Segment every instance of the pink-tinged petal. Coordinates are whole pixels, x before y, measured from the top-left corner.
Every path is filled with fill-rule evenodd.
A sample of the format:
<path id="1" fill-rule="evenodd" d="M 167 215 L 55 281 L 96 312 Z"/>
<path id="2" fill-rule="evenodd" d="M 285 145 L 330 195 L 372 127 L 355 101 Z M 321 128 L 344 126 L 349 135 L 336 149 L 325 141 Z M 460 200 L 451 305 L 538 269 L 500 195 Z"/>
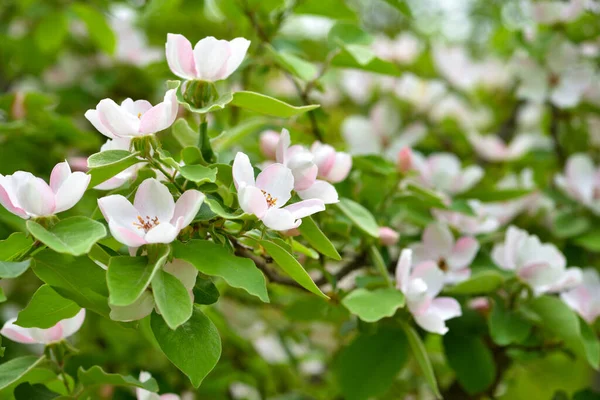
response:
<path id="1" fill-rule="evenodd" d="M 412 243 L 409 247 L 412 251 L 412 261 L 414 265 L 416 265 L 426 261 L 431 261 L 438 262 L 439 258 L 440 258 L 438 254 L 434 252 L 422 243 L 418 242 L 419 243 Z"/>
<path id="2" fill-rule="evenodd" d="M 293 157 L 288 163 L 288 166 L 292 171 L 294 179 L 294 189 L 297 191 L 305 190 L 311 187 L 315 183 L 318 172 L 318 168 L 312 161 L 312 156 L 309 152 L 305 154 Z"/>
<path id="3" fill-rule="evenodd" d="M 204 194 L 196 190 L 186 190 L 180 197 L 175 204 L 175 207 L 171 223 L 175 223 L 179 218 L 183 218 L 182 223 L 182 227 L 186 227 L 192 222 L 199 210 L 205 198 Z"/>
<path id="4" fill-rule="evenodd" d="M 404 293 L 406 294 L 407 291 L 409 278 L 411 270 L 412 262 L 412 250 L 408 249 L 403 249 L 400 257 L 398 261 L 395 274 L 396 278 L 396 287 Z"/>
<path id="5" fill-rule="evenodd" d="M 444 284 L 444 273 L 435 262 L 427 261 L 416 265 L 413 269 L 410 279 L 422 279 L 427 286 L 427 296 L 432 299 L 438 295 L 442 289 Z"/>
<path id="6" fill-rule="evenodd" d="M 94 189 L 99 190 L 112 190 L 120 187 L 124 185 L 127 181 L 134 180 L 137 176 L 137 168 L 131 167 L 102 183 L 95 186 Z"/>
<path id="7" fill-rule="evenodd" d="M 452 285 L 457 284 L 466 280 L 470 278 L 472 272 L 470 268 L 462 268 L 464 269 L 453 270 L 449 270 L 445 272 L 444 283 Z"/>
<path id="8" fill-rule="evenodd" d="M 400 234 L 396 231 L 388 227 L 380 227 L 379 230 L 379 238 L 382 244 L 386 245 L 387 246 L 391 246 L 397 243 L 400 237 Z"/>
<path id="9" fill-rule="evenodd" d="M 101 122 L 98 111 L 94 109 L 88 109 L 84 115 L 93 126 L 102 134 L 110 138 L 114 138 L 115 136 L 112 131 Z"/>
<path id="10" fill-rule="evenodd" d="M 151 108 L 141 116 L 139 132 L 146 134 L 152 134 L 166 129 L 172 125 L 177 116 L 178 106 L 175 89 L 171 89 L 165 94 L 164 101 Z"/>
<path id="11" fill-rule="evenodd" d="M 221 79 L 224 79 L 230 76 L 239 67 L 246 55 L 248 49 L 251 43 L 250 41 L 242 37 L 238 37 L 230 41 L 229 43 L 231 50 L 231 54 L 227 61 L 226 66 L 225 73 Z"/>
<path id="12" fill-rule="evenodd" d="M 174 74 L 181 78 L 191 80 L 195 79 L 197 75 L 194 59 L 194 55 L 191 44 L 183 35 L 167 33 L 166 52 L 166 56 L 169 67 Z"/>
<path id="13" fill-rule="evenodd" d="M 580 286 L 567 292 L 561 294 L 561 298 L 569 307 L 575 311 L 587 321 L 587 322 L 592 323 L 597 316 L 590 313 L 591 307 L 592 297 L 587 289 L 582 286 Z"/>
<path id="14" fill-rule="evenodd" d="M 138 116 L 145 113 L 151 109 L 152 105 L 149 101 L 141 99 L 142 100 L 137 100 L 132 102 L 132 109 L 131 113 L 137 116 Z"/>
<path id="15" fill-rule="evenodd" d="M 181 229 L 178 227 L 182 224 L 179 219 L 177 222 L 177 227 L 169 223 L 162 223 L 150 229 L 146 234 L 144 239 L 145 239 L 147 243 L 163 243 L 167 244 L 172 242 L 175 240 Z"/>
<path id="16" fill-rule="evenodd" d="M 315 199 L 308 200 L 304 200 L 284 207 L 284 209 L 291 213 L 296 219 L 300 219 L 318 212 L 325 211 L 325 206 L 322 200 Z"/>
<path id="17" fill-rule="evenodd" d="M 300 198 L 304 200 L 313 199 L 318 199 L 324 202 L 324 204 L 333 204 L 339 202 L 339 197 L 335 187 L 328 182 L 320 180 L 316 180 L 308 189 L 302 190 L 298 190 L 297 192 Z"/>
<path id="18" fill-rule="evenodd" d="M 351 169 L 352 165 L 352 158 L 349 154 L 341 152 L 336 152 L 335 159 L 332 167 L 327 174 L 326 177 L 327 180 L 333 183 L 337 183 L 343 181 L 348 175 Z"/>
<path id="19" fill-rule="evenodd" d="M 587 204 L 592 201 L 594 194 L 596 178 L 596 169 L 590 157 L 586 154 L 579 153 L 572 156 L 568 159 L 565 170 L 566 174 L 567 185 L 572 191 L 576 193 L 579 200 Z"/>
<path id="20" fill-rule="evenodd" d="M 518 276 L 534 288 L 538 288 L 545 287 L 554 283 L 559 277 L 559 275 L 550 264 L 544 261 L 530 264 L 524 266 L 517 271 Z"/>
<path id="21" fill-rule="evenodd" d="M 88 186 L 91 179 L 91 175 L 88 175 L 82 172 L 74 172 L 63 183 L 56 193 L 55 198 L 56 205 L 55 214 L 72 208 L 83 196 Z"/>
<path id="22" fill-rule="evenodd" d="M 34 340 L 39 343 L 47 344 L 60 341 L 64 338 L 63 333 L 63 329 L 59 322 L 56 325 L 50 328 L 46 329 L 41 329 L 33 328 L 31 332 Z"/>
<path id="23" fill-rule="evenodd" d="M 456 299 L 449 297 L 439 297 L 434 299 L 431 303 L 430 308 L 432 312 L 434 312 L 444 320 L 446 320 L 461 316 L 462 314 L 461 307 L 459 303 Z"/>
<path id="24" fill-rule="evenodd" d="M 269 159 L 276 159 L 278 145 L 280 141 L 280 134 L 272 130 L 268 130 L 261 133 L 259 141 L 259 146 L 261 151 L 263 155 Z"/>
<path id="25" fill-rule="evenodd" d="M 98 205 L 106 221 L 110 222 L 112 221 L 124 227 L 130 227 L 135 228 L 134 224 L 138 222 L 138 216 L 140 216 L 138 211 L 124 196 L 118 195 L 111 195 L 98 199 Z"/>
<path id="26" fill-rule="evenodd" d="M 4 325 L 0 331 L 0 334 L 13 341 L 26 344 L 36 343 L 36 341 L 32 338 L 31 333 L 31 328 L 24 328 L 14 324 L 17 318 L 12 318 L 7 321 Z"/>
<path id="27" fill-rule="evenodd" d="M 430 253 L 432 258 L 429 258 L 437 261 L 436 258 L 447 257 L 451 253 L 454 243 L 454 239 L 451 231 L 445 224 L 435 223 L 427 226 L 422 235 L 422 241 L 424 245 Z"/>
<path id="28" fill-rule="evenodd" d="M 274 207 L 282 207 L 291 197 L 291 192 L 294 186 L 294 178 L 291 170 L 278 162 L 269 166 L 258 175 L 256 182 L 256 186 L 272 196 L 272 198 L 275 202 Z"/>
<path id="29" fill-rule="evenodd" d="M 102 99 L 97 106 L 98 116 L 101 122 L 114 136 L 121 137 L 139 136 L 139 129 L 140 121 L 137 116 L 130 113 L 118 105 L 111 99 Z"/>
<path id="30" fill-rule="evenodd" d="M 426 331 L 442 335 L 447 334 L 448 330 L 444 320 L 440 316 L 433 312 L 426 312 L 418 315 L 414 315 L 415 321 L 420 327 Z"/>
<path id="31" fill-rule="evenodd" d="M 48 184 L 40 178 L 32 177 L 19 185 L 16 193 L 18 201 L 22 208 L 29 214 L 33 216 L 48 216 L 54 214 L 55 208 L 55 197 L 54 193 Z"/>
<path id="32" fill-rule="evenodd" d="M 12 199 L 10 193 L 14 192 L 13 191 L 11 180 L 6 177 L 0 175 L 0 204 L 10 212 L 22 218 L 26 219 L 29 217 L 25 210 L 22 209 L 18 204 L 14 195 L 13 194 Z"/>
<path id="33" fill-rule="evenodd" d="M 276 162 L 286 165 L 286 157 L 289 146 L 290 148 L 291 141 L 289 131 L 286 129 L 282 129 L 276 148 Z"/>
<path id="34" fill-rule="evenodd" d="M 450 254 L 445 258 L 449 268 L 455 270 L 462 269 L 470 265 L 479 250 L 479 243 L 474 237 L 463 237 L 457 240 Z"/>
<path id="35" fill-rule="evenodd" d="M 188 262 L 183 260 L 178 259 L 174 259 L 163 267 L 164 271 L 165 271 L 176 277 L 184 286 L 188 291 L 191 291 L 195 285 L 197 276 L 199 271 L 195 266 Z"/>
<path id="36" fill-rule="evenodd" d="M 245 213 L 256 215 L 260 219 L 264 216 L 267 211 L 269 207 L 266 199 L 264 195 L 261 190 L 254 186 L 241 186 L 238 191 L 238 199 L 240 206 Z"/>
<path id="37" fill-rule="evenodd" d="M 401 172 L 406 173 L 413 169 L 413 161 L 412 150 L 408 147 L 404 147 L 398 152 L 397 159 L 397 169 Z"/>
<path id="38" fill-rule="evenodd" d="M 336 160 L 336 154 L 335 149 L 331 146 L 323 144 L 317 141 L 311 147 L 311 151 L 314 157 L 314 163 L 318 166 L 319 170 L 319 176 L 326 178 L 330 172 L 333 167 Z"/>
<path id="39" fill-rule="evenodd" d="M 453 193 L 459 193 L 464 192 L 470 189 L 478 183 L 482 179 L 484 172 L 482 168 L 476 165 L 467 167 L 463 170 L 461 174 L 457 177 L 453 186 Z"/>
<path id="40" fill-rule="evenodd" d="M 130 247 L 139 247 L 146 244 L 148 242 L 143 238 L 144 232 L 142 229 L 139 229 L 132 225 L 130 226 L 124 226 L 114 221 L 109 221 L 108 223 L 110 232 L 114 239 L 123 244 Z"/>
<path id="41" fill-rule="evenodd" d="M 232 172 L 233 178 L 236 188 L 242 185 L 251 186 L 255 186 L 254 171 L 248 157 L 245 153 L 238 152 L 235 157 L 232 167 Z"/>
<path id="42" fill-rule="evenodd" d="M 231 47 L 228 41 L 224 40 L 218 40 L 211 36 L 202 39 L 194 46 L 193 53 L 198 78 L 202 80 L 211 81 L 216 81 L 226 78 L 227 62 L 232 53 Z"/>
<path id="43" fill-rule="evenodd" d="M 143 181 L 138 188 L 134 200 L 134 206 L 139 212 L 141 217 L 153 219 L 158 218 L 159 223 L 170 222 L 174 214 L 175 204 L 173 197 L 167 187 L 154 178 L 150 178 Z"/>
<path id="44" fill-rule="evenodd" d="M 50 186 L 53 192 L 57 194 L 57 192 L 61 186 L 67 179 L 71 174 L 71 169 L 68 163 L 66 161 L 57 164 L 53 169 L 51 173 L 50 180 Z"/>
<path id="45" fill-rule="evenodd" d="M 160 396 L 160 400 L 181 400 L 181 397 L 175 394 L 169 393 L 161 395 Z"/>
<path id="46" fill-rule="evenodd" d="M 301 220 L 295 218 L 292 213 L 285 209 L 273 208 L 269 208 L 261 220 L 268 228 L 278 231 L 284 231 L 297 228 L 301 224 Z"/>
<path id="47" fill-rule="evenodd" d="M 81 327 L 85 319 L 86 313 L 85 309 L 81 309 L 74 317 L 67 319 L 62 320 L 58 323 L 62 326 L 63 333 L 62 334 L 62 339 L 70 336 L 77 332 Z"/>
<path id="48" fill-rule="evenodd" d="M 115 321 L 121 321 L 126 322 L 140 320 L 151 314 L 154 309 L 154 300 L 152 294 L 148 291 L 144 291 L 142 295 L 133 303 L 127 306 L 115 306 L 109 303 L 109 306 L 111 310 L 110 314 L 110 318 Z"/>

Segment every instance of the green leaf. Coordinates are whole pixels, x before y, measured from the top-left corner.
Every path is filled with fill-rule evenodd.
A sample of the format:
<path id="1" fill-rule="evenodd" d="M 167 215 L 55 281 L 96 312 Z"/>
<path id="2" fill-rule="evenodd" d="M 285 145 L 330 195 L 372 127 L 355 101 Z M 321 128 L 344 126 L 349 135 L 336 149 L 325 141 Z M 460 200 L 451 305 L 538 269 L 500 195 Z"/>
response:
<path id="1" fill-rule="evenodd" d="M 532 193 L 531 190 L 517 189 L 492 190 L 488 189 L 484 190 L 476 189 L 457 195 L 456 198 L 465 199 L 475 199 L 479 200 L 483 202 L 500 202 L 510 200 L 512 200 L 526 196 Z"/>
<path id="2" fill-rule="evenodd" d="M 79 381 L 86 387 L 94 385 L 100 385 L 119 386 L 140 388 L 152 392 L 157 392 L 159 388 L 155 379 L 151 378 L 143 382 L 142 382 L 128 375 L 126 376 L 114 373 L 107 373 L 99 366 L 94 366 L 86 370 L 82 367 L 78 369 L 77 374 Z"/>
<path id="3" fill-rule="evenodd" d="M 178 118 L 172 126 L 171 129 L 172 134 L 182 147 L 195 146 L 198 144 L 199 139 L 199 132 L 191 128 L 188 123 L 184 118 Z"/>
<path id="4" fill-rule="evenodd" d="M 69 29 L 69 24 L 67 16 L 63 10 L 46 13 L 44 16 L 36 27 L 33 34 L 35 42 L 41 51 L 45 53 L 52 53 L 58 51 L 67 37 Z"/>
<path id="5" fill-rule="evenodd" d="M 248 215 L 244 213 L 237 213 L 230 209 L 226 209 L 225 206 L 215 199 L 210 198 L 206 198 L 204 202 L 209 207 L 212 212 L 222 218 L 227 219 L 243 219 Z"/>
<path id="6" fill-rule="evenodd" d="M 0 241 L 0 260 L 5 261 L 12 261 L 16 258 L 21 254 L 28 250 L 33 244 L 33 240 L 24 233 L 22 232 L 18 232 L 10 235 L 7 239 Z"/>
<path id="7" fill-rule="evenodd" d="M 195 146 L 187 146 L 182 149 L 180 155 L 182 160 L 185 165 L 204 164 L 205 162 L 203 158 L 199 148 Z"/>
<path id="8" fill-rule="evenodd" d="M 494 383 L 496 375 L 496 366 L 491 351 L 484 343 L 480 337 L 453 333 L 452 330 L 442 337 L 446 356 L 449 366 L 455 371 L 457 380 L 466 391 L 468 393 L 472 395 L 483 392 L 489 388 Z"/>
<path id="9" fill-rule="evenodd" d="M 590 221 L 587 217 L 575 214 L 571 212 L 560 212 L 553 218 L 553 232 L 556 237 L 561 238 L 567 238 L 581 235 L 589 229 L 591 225 Z"/>
<path id="10" fill-rule="evenodd" d="M 230 128 L 211 140 L 211 144 L 214 150 L 218 152 L 229 148 L 240 143 L 247 136 L 254 133 L 270 121 L 264 117 L 255 117 L 253 118 L 249 118 L 239 123 L 235 126 Z"/>
<path id="11" fill-rule="evenodd" d="M 375 334 L 359 334 L 350 345 L 342 349 L 334 366 L 334 371 L 341 388 L 344 400 L 366 400 L 372 398 L 378 398 L 388 390 L 396 378 L 399 372 L 408 361 L 409 353 L 406 337 L 402 330 L 389 327 L 381 326 Z"/>
<path id="12" fill-rule="evenodd" d="M 109 150 L 91 155 L 88 159 L 88 168 L 90 169 L 89 173 L 92 177 L 89 186 L 91 189 L 101 183 L 102 183 L 128 168 L 138 163 L 144 161 L 138 158 L 139 153 L 131 153 L 125 150 Z"/>
<path id="13" fill-rule="evenodd" d="M 593 252 L 600 252 L 600 229 L 594 229 L 574 239 L 574 241 L 577 245 L 586 249 Z"/>
<path id="14" fill-rule="evenodd" d="M 314 282 L 300 263 L 289 253 L 282 247 L 274 243 L 267 240 L 260 240 L 259 243 L 274 260 L 280 268 L 284 270 L 290 277 L 307 290 L 317 295 L 326 299 L 330 299 L 318 287 Z"/>
<path id="15" fill-rule="evenodd" d="M 456 285 L 445 290 L 446 293 L 464 295 L 485 294 L 493 292 L 503 284 L 504 278 L 499 272 L 491 270 L 487 270 L 476 273 L 465 281 L 461 282 Z"/>
<path id="16" fill-rule="evenodd" d="M 445 209 L 447 207 L 444 201 L 445 201 L 438 193 L 434 191 L 412 183 L 408 183 L 406 187 L 409 191 L 413 193 L 418 199 L 428 207 L 433 207 Z"/>
<path id="17" fill-rule="evenodd" d="M 174 258 L 185 260 L 193 265 L 201 272 L 210 276 L 217 276 L 223 278 L 230 286 L 243 289 L 252 295 L 256 296 L 265 302 L 269 302 L 269 297 L 267 292 L 265 279 L 261 271 L 255 266 L 253 261 L 249 259 L 235 256 L 224 247 L 213 242 L 202 240 L 192 240 L 186 243 L 176 242 L 173 243 L 173 254 Z"/>
<path id="18" fill-rule="evenodd" d="M 8 386 L 12 383 L 18 380 L 29 371 L 45 359 L 43 356 L 39 358 L 35 356 L 25 356 L 16 358 L 0 364 L 0 390 Z"/>
<path id="19" fill-rule="evenodd" d="M 302 235 L 311 246 L 324 255 L 335 260 L 341 260 L 341 257 L 334 246 L 327 237 L 316 224 L 310 216 L 302 219 L 302 223 L 298 228 Z"/>
<path id="20" fill-rule="evenodd" d="M 264 114 L 283 118 L 287 118 L 305 113 L 321 106 L 317 104 L 301 106 L 293 106 L 280 100 L 261 94 L 255 92 L 245 91 L 240 91 L 233 94 L 233 101 L 230 103 L 235 106 L 247 109 Z"/>
<path id="21" fill-rule="evenodd" d="M 220 297 L 220 293 L 214 283 L 209 279 L 198 278 L 195 285 L 193 289 L 194 299 L 194 303 L 208 305 L 216 303 Z"/>
<path id="22" fill-rule="evenodd" d="M 124 306 L 115 306 L 109 303 L 110 309 L 110 319 L 117 321 L 125 321 L 125 322 L 138 320 L 150 315 L 155 306 L 154 296 L 148 291 L 144 291 L 140 297 L 130 305 Z"/>
<path id="23" fill-rule="evenodd" d="M 26 399 L 45 400 L 49 400 L 58 398 L 61 395 L 52 391 L 42 384 L 32 384 L 25 382 L 19 385 L 15 388 L 14 393 L 15 399 Z"/>
<path id="24" fill-rule="evenodd" d="M 76 302 L 80 307 L 85 308 L 107 317 L 110 311 L 107 302 L 108 291 L 106 284 L 106 272 L 86 256 L 76 257 L 59 253 L 46 249 L 34 255 L 33 271 L 43 281 L 49 285 L 62 296 Z"/>
<path id="25" fill-rule="evenodd" d="M 187 290 L 178 278 L 162 270 L 159 269 L 152 280 L 152 289 L 155 301 L 159 311 L 167 324 L 171 329 L 175 329 L 187 321 L 192 316 L 193 303 Z"/>
<path id="26" fill-rule="evenodd" d="M 27 328 L 33 327 L 45 329 L 49 328 L 57 324 L 61 320 L 73 317 L 82 309 L 74 302 L 61 296 L 47 284 L 44 284 L 35 292 L 25 309 L 19 312 L 18 317 L 15 323 L 20 326 Z"/>
<path id="27" fill-rule="evenodd" d="M 271 46 L 267 46 L 267 48 L 277 63 L 279 65 L 293 75 L 304 81 L 310 81 L 317 77 L 318 73 L 317 67 L 313 64 L 297 56 L 286 50 L 277 51 Z"/>
<path id="28" fill-rule="evenodd" d="M 398 308 L 403 307 L 405 303 L 404 295 L 400 291 L 393 288 L 382 288 L 371 291 L 361 288 L 354 290 L 342 300 L 342 304 L 352 313 L 356 315 L 365 322 L 375 322 L 383 318 L 393 316 Z"/>
<path id="29" fill-rule="evenodd" d="M 169 249 L 168 245 L 157 245 L 152 252 L 149 251 L 148 256 L 136 257 L 120 256 L 111 258 L 109 263 L 107 275 L 107 280 L 110 296 L 110 303 L 117 306 L 126 306 L 131 304 L 139 298 L 149 285 L 157 271 L 166 263 L 169 253 Z"/>
<path id="30" fill-rule="evenodd" d="M 496 298 L 494 304 L 489 320 L 489 325 L 490 335 L 493 341 L 500 346 L 504 346 L 515 343 L 521 343 L 526 340 L 530 333 L 532 328 L 532 324 L 519 314 L 513 310 L 507 309 L 503 300 Z"/>
<path id="31" fill-rule="evenodd" d="M 586 357 L 589 363 L 594 369 L 598 370 L 600 366 L 600 343 L 598 337 L 595 332 L 593 328 L 585 321 L 579 317 L 580 330 L 580 334 L 582 343 Z"/>
<path id="32" fill-rule="evenodd" d="M 113 54 L 116 46 L 116 37 L 105 17 L 102 13 L 89 5 L 82 3 L 75 3 L 71 5 L 72 9 L 85 24 L 91 41 L 103 51 L 109 54 Z"/>
<path id="33" fill-rule="evenodd" d="M 201 165 L 186 165 L 181 167 L 180 168 L 180 172 L 183 177 L 198 184 L 209 182 L 215 182 L 217 175 L 217 168 L 211 168 Z"/>
<path id="34" fill-rule="evenodd" d="M 27 260 L 19 262 L 0 261 L 0 278 L 15 278 L 19 276 L 25 272 L 29 267 L 31 263 L 31 260 Z"/>
<path id="35" fill-rule="evenodd" d="M 441 399 L 442 397 L 438 387 L 433 368 L 425 347 L 420 337 L 413 327 L 403 322 L 403 327 L 414 356 L 428 384 L 437 398 Z"/>
<path id="36" fill-rule="evenodd" d="M 199 387 L 203 380 L 216 365 L 221 355 L 221 341 L 218 331 L 210 319 L 203 314 L 199 307 L 194 307 L 193 314 L 187 322 L 175 330 L 171 330 L 162 318 L 154 312 L 151 317 L 151 325 L 152 331 L 161 349 L 170 361 L 179 369 L 187 375 L 194 387 Z"/>
<path id="37" fill-rule="evenodd" d="M 369 45 L 373 40 L 372 36 L 370 35 L 355 24 L 344 21 L 339 21 L 331 28 L 328 34 L 328 42 L 331 47 L 336 47 L 342 44 L 352 44 Z"/>
<path id="38" fill-rule="evenodd" d="M 337 205 L 340 210 L 352 221 L 355 226 L 365 233 L 374 238 L 379 238 L 379 227 L 373 215 L 365 208 L 361 205 L 347 198 L 341 198 Z"/>
<path id="39" fill-rule="evenodd" d="M 47 230 L 41 225 L 31 220 L 27 221 L 26 227 L 34 237 L 56 252 L 69 254 L 77 256 L 88 253 L 96 242 L 107 235 L 106 229 L 103 224 L 83 216 L 76 216 L 62 220 Z"/>

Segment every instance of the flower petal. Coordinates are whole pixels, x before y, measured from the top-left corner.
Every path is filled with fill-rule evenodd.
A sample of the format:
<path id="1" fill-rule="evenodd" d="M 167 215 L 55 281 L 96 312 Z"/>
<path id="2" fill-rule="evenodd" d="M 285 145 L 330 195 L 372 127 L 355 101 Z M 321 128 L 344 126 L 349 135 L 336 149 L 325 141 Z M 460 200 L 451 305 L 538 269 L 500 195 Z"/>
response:
<path id="1" fill-rule="evenodd" d="M 62 339 L 70 336 L 77 332 L 81 327 L 85 319 L 86 311 L 83 307 L 75 316 L 67 319 L 62 320 L 58 323 L 62 326 Z"/>
<path id="2" fill-rule="evenodd" d="M 396 288 L 400 289 L 405 295 L 407 291 L 409 278 L 411 270 L 412 262 L 412 250 L 408 249 L 403 249 L 399 258 L 396 268 L 395 276 L 396 278 Z"/>
<path id="3" fill-rule="evenodd" d="M 144 238 L 147 243 L 163 243 L 167 244 L 173 242 L 179 233 L 181 229 L 178 227 L 182 224 L 178 219 L 176 227 L 170 223 L 166 222 L 162 222 L 158 225 L 150 229 L 146 234 Z M 182 218 L 179 219 L 182 220 Z"/>
<path id="4" fill-rule="evenodd" d="M 179 218 L 183 218 L 182 223 L 182 227 L 186 227 L 192 222 L 199 210 L 205 198 L 204 194 L 196 190 L 186 190 L 180 197 L 175 204 L 175 207 L 171 223 L 175 223 Z"/>
<path id="5" fill-rule="evenodd" d="M 144 232 L 142 229 L 138 229 L 132 226 L 124 226 L 114 221 L 109 221 L 108 223 L 111 234 L 115 240 L 129 247 L 139 247 L 147 243 L 143 236 Z"/>
<path id="6" fill-rule="evenodd" d="M 325 206 L 322 200 L 316 199 L 310 199 L 308 200 L 304 200 L 284 207 L 284 209 L 288 211 L 292 214 L 295 219 L 300 219 L 318 212 L 325 211 Z"/>
<path id="7" fill-rule="evenodd" d="M 21 208 L 18 204 L 16 196 L 12 183 L 12 178 L 0 175 L 0 204 L 4 207 L 10 212 L 22 218 L 27 218 L 29 217 L 26 211 Z"/>
<path id="8" fill-rule="evenodd" d="M 238 37 L 230 41 L 229 43 L 231 50 L 231 54 L 227 61 L 225 71 L 223 77 L 220 79 L 224 79 L 230 76 L 239 67 L 246 55 L 248 49 L 251 43 L 250 41 L 242 37 Z"/>
<path id="9" fill-rule="evenodd" d="M 265 197 L 261 190 L 254 186 L 241 186 L 238 191 L 238 199 L 240 206 L 245 213 L 256 215 L 260 219 L 262 218 L 269 208 Z"/>
<path id="10" fill-rule="evenodd" d="M 245 153 L 238 152 L 235 157 L 232 167 L 232 172 L 233 178 L 236 188 L 239 188 L 240 185 L 255 186 L 254 171 L 248 157 Z"/>
<path id="11" fill-rule="evenodd" d="M 110 99 L 102 99 L 97 106 L 98 116 L 101 122 L 114 136 L 121 137 L 139 136 L 139 130 L 140 120 L 134 115 L 126 111 Z"/>
<path id="12" fill-rule="evenodd" d="M 271 196 L 275 202 L 274 207 L 282 207 L 291 197 L 291 192 L 294 186 L 294 178 L 291 170 L 283 165 L 278 163 L 274 163 L 261 172 L 258 176 L 256 182 L 256 186 L 271 195 Z"/>
<path id="13" fill-rule="evenodd" d="M 232 54 L 232 50 L 228 41 L 224 40 L 218 40 L 211 36 L 202 39 L 194 46 L 193 53 L 198 79 L 209 81 L 215 81 L 223 79 L 227 77 L 227 61 Z"/>
<path id="14" fill-rule="evenodd" d="M 167 35 L 166 50 L 166 56 L 169 67 L 174 74 L 184 79 L 192 80 L 196 78 L 197 74 L 194 59 L 194 55 L 191 44 L 183 35 L 168 33 Z"/>
<path id="15" fill-rule="evenodd" d="M 134 224 L 138 221 L 137 219 L 140 214 L 136 208 L 122 195 L 111 195 L 98 199 L 98 205 L 106 221 L 110 222 L 112 221 L 124 227 L 130 227 L 134 228 Z"/>
<path id="16" fill-rule="evenodd" d="M 318 199 L 322 201 L 326 204 L 333 204 L 339 202 L 339 197 L 335 187 L 328 182 L 321 180 L 316 180 L 308 189 L 302 190 L 298 190 L 297 192 L 300 198 L 304 200 L 311 199 Z"/>
<path id="17" fill-rule="evenodd" d="M 275 158 L 277 162 L 286 165 L 286 159 L 287 151 L 290 146 L 291 142 L 289 131 L 286 129 L 282 129 L 276 148 L 276 156 Z"/>
<path id="18" fill-rule="evenodd" d="M 411 280 L 418 279 L 422 279 L 427 286 L 427 296 L 432 299 L 438 295 L 442 289 L 444 284 L 444 273 L 435 262 L 430 261 L 426 261 L 415 266 L 412 271 L 410 278 Z"/>
<path id="19" fill-rule="evenodd" d="M 282 209 L 273 207 L 268 209 L 261 220 L 268 228 L 278 231 L 283 231 L 296 228 L 301 225 L 301 220 L 295 218 L 293 214 L 289 211 L 284 208 Z"/>
<path id="20" fill-rule="evenodd" d="M 24 182 L 19 184 L 16 195 L 19 203 L 24 210 L 29 214 L 35 216 L 48 216 L 53 214 L 55 210 L 55 196 L 52 190 L 45 181 L 36 177 L 32 176 Z"/>
<path id="21" fill-rule="evenodd" d="M 31 328 L 23 328 L 13 323 L 18 319 L 16 318 L 10 318 L 4 325 L 0 331 L 0 334 L 13 341 L 26 344 L 36 343 L 36 341 L 32 338 L 31 333 Z"/>
<path id="22" fill-rule="evenodd" d="M 153 219 L 156 217 L 161 224 L 172 220 L 175 208 L 175 203 L 173 197 L 167 187 L 154 178 L 150 178 L 143 181 L 138 188 L 134 200 L 134 206 L 139 212 L 141 217 Z"/>
<path id="23" fill-rule="evenodd" d="M 51 173 L 50 180 L 50 187 L 55 194 L 61 186 L 67 179 L 71 174 L 71 170 L 69 164 L 65 161 L 60 163 L 56 164 Z"/>
<path id="24" fill-rule="evenodd" d="M 81 172 L 74 172 L 65 180 L 56 193 L 55 198 L 56 205 L 55 214 L 72 208 L 83 196 L 88 186 L 92 176 Z"/>
<path id="25" fill-rule="evenodd" d="M 352 165 L 352 158 L 349 154 L 342 152 L 337 152 L 335 155 L 335 159 L 332 167 L 326 176 L 327 180 L 333 183 L 337 183 L 343 181 L 348 175 L 351 169 Z"/>
<path id="26" fill-rule="evenodd" d="M 173 124 L 177 116 L 178 106 L 175 89 L 169 89 L 165 95 L 164 101 L 151 108 L 141 116 L 140 125 L 139 129 L 142 134 L 152 134 L 166 129 Z"/>
<path id="27" fill-rule="evenodd" d="M 446 262 L 450 269 L 457 270 L 462 269 L 469 266 L 475 257 L 479 249 L 479 243 L 474 237 L 463 237 L 457 240 L 450 254 L 446 258 Z"/>
<path id="28" fill-rule="evenodd" d="M 454 243 L 454 239 L 452 233 L 446 225 L 438 223 L 429 224 L 424 231 L 422 238 L 422 242 L 431 255 L 430 261 L 431 260 L 437 261 L 437 258 L 446 257 L 451 253 Z"/>
<path id="29" fill-rule="evenodd" d="M 110 138 L 116 138 L 113 132 L 101 122 L 99 114 L 96 109 L 88 109 L 84 115 L 93 126 L 102 134 Z"/>
<path id="30" fill-rule="evenodd" d="M 424 329 L 430 332 L 441 334 L 445 334 L 448 330 L 445 324 L 446 320 L 463 315 L 459 304 L 455 299 L 447 297 L 440 297 L 440 298 L 433 299 L 426 312 L 415 317 L 415 321 Z"/>

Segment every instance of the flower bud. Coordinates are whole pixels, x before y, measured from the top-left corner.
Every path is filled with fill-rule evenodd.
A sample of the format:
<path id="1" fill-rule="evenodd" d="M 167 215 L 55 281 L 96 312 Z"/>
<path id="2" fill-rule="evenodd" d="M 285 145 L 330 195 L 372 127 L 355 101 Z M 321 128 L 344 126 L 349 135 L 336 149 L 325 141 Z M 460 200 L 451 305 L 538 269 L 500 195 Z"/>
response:
<path id="1" fill-rule="evenodd" d="M 395 245 L 398 241 L 400 236 L 398 232 L 388 227 L 380 227 L 379 230 L 379 236 L 381 243 L 387 246 Z"/>
<path id="2" fill-rule="evenodd" d="M 269 159 L 276 159 L 276 150 L 280 139 L 280 135 L 276 131 L 270 130 L 266 130 L 260 134 L 259 144 L 260 150 L 265 157 Z"/>
<path id="3" fill-rule="evenodd" d="M 403 147 L 399 152 L 397 158 L 397 167 L 398 171 L 405 173 L 412 169 L 413 158 L 412 151 L 409 147 Z"/>

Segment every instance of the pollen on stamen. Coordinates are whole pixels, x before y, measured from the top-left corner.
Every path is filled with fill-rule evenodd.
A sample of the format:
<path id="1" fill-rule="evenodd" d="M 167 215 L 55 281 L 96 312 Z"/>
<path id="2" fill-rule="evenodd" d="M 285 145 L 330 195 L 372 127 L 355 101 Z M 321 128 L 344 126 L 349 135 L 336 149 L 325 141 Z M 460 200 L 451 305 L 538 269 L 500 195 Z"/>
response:
<path id="1" fill-rule="evenodd" d="M 142 112 L 138 113 L 137 117 L 139 118 L 137 119 L 141 119 L 142 113 L 140 113 Z"/>
<path id="2" fill-rule="evenodd" d="M 139 229 L 143 229 L 146 232 L 160 224 L 158 217 L 151 218 L 147 215 L 145 219 L 140 216 L 137 216 L 137 222 L 133 222 L 133 225 Z"/>
<path id="3" fill-rule="evenodd" d="M 267 191 L 262 190 L 261 191 L 265 197 L 267 204 L 269 208 L 275 206 L 277 201 L 277 198 L 273 198 L 270 193 L 265 192 Z"/>

